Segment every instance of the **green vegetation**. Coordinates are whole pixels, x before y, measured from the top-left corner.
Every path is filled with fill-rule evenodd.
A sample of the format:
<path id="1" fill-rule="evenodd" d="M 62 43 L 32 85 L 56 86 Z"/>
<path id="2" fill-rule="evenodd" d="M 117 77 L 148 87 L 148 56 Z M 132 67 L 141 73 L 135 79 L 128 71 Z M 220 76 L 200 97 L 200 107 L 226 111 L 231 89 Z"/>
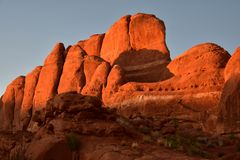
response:
<path id="1" fill-rule="evenodd" d="M 23 145 L 21 145 L 16 147 L 11 151 L 10 156 L 10 158 L 8 159 L 13 160 L 27 160 L 26 156 L 25 155 L 26 147 Z"/>
<path id="2" fill-rule="evenodd" d="M 66 139 L 68 144 L 71 151 L 78 151 L 80 147 L 80 143 L 78 138 L 76 134 L 74 133 L 70 133 L 66 135 Z"/>

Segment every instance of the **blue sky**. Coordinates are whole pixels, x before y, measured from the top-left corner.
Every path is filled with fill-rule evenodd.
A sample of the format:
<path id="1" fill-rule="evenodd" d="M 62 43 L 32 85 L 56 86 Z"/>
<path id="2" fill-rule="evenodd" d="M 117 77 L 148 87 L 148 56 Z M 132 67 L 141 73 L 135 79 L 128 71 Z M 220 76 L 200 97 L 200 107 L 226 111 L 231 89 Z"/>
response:
<path id="1" fill-rule="evenodd" d="M 167 29 L 167 44 L 170 50 L 171 58 L 175 57 L 194 45 L 204 42 L 214 42 L 220 45 L 231 53 L 240 45 L 240 20 L 239 16 L 240 0 L 147 0 L 38 0 L 0 0 L 0 91 L 0 95 L 5 89 L 7 84 L 19 75 L 24 75 L 29 72 L 37 65 L 42 65 L 44 59 L 52 48 L 55 43 L 60 41 L 66 45 L 73 44 L 82 39 L 86 39 L 91 35 L 97 33 L 103 33 L 117 20 L 122 16 L 128 14 L 134 14 L 138 12 L 150 13 L 155 15 L 164 21 Z"/>

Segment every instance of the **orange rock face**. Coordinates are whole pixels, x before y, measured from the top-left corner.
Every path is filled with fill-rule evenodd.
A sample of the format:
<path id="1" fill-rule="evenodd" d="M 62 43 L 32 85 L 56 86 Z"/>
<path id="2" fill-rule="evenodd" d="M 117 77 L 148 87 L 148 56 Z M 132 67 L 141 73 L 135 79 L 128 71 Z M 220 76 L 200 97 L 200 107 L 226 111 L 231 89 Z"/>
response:
<path id="1" fill-rule="evenodd" d="M 218 132 L 222 133 L 225 132 L 230 132 L 239 131 L 240 129 L 239 125 L 240 117 L 240 100 L 239 102 L 240 96 L 240 74 L 232 74 L 228 79 L 225 84 L 221 95 L 221 99 L 219 103 L 219 107 L 220 111 L 219 112 L 219 116 L 218 121 L 220 125 L 219 124 Z"/>
<path id="2" fill-rule="evenodd" d="M 201 88 L 211 90 L 214 88 L 218 88 L 222 86 L 224 82 L 223 76 L 223 72 L 224 68 L 230 57 L 230 54 L 218 45 L 211 43 L 204 43 L 193 47 L 182 54 L 176 58 L 167 66 L 170 72 L 175 75 L 172 79 L 169 79 L 168 87 L 172 87 L 175 89 L 180 88 L 180 90 L 184 89 Z"/>
<path id="3" fill-rule="evenodd" d="M 147 14 L 142 14 L 140 13 L 133 16 L 131 16 L 130 26 L 129 27 L 129 31 L 131 46 L 134 50 L 139 50 L 144 49 L 149 50 L 158 51 L 168 56 L 170 56 L 169 51 L 166 45 L 165 38 L 165 26 L 163 21 L 157 18 L 153 15 Z"/>
<path id="4" fill-rule="evenodd" d="M 162 55 L 163 54 L 170 59 L 169 56 L 170 56 L 169 51 L 166 45 L 165 38 L 165 27 L 164 23 L 153 15 L 139 13 L 135 15 L 131 16 L 124 16 L 111 27 L 107 32 L 103 41 L 101 52 L 101 57 L 112 65 L 112 64 L 116 64 L 120 61 L 122 54 L 130 54 L 139 53 L 153 53 Z M 145 59 L 149 61 L 148 58 L 152 56 L 145 56 Z M 138 52 L 128 52 L 132 50 L 136 51 Z"/>
<path id="5" fill-rule="evenodd" d="M 83 68 L 83 64 L 84 56 L 87 54 L 77 45 L 75 45 L 70 48 L 67 54 L 64 65 L 63 70 L 59 84 L 58 89 L 58 93 L 61 93 L 73 91 L 81 92 L 82 89 L 85 84 L 85 78 Z"/>
<path id="6" fill-rule="evenodd" d="M 216 119 L 217 107 L 225 80 L 226 81 L 221 100 L 221 116 L 227 114 L 234 115 L 232 105 L 238 106 L 238 101 L 235 102 L 231 97 L 238 97 L 238 85 L 233 83 L 234 81 L 238 82 L 238 74 L 240 73 L 239 58 L 240 49 L 237 49 L 231 60 L 229 53 L 219 46 L 212 43 L 208 43 L 200 44 L 191 48 L 173 60 L 171 60 L 169 51 L 166 44 L 165 26 L 163 21 L 153 15 L 140 13 L 132 16 L 128 15 L 123 17 L 111 26 L 105 34 L 97 34 L 92 36 L 86 40 L 80 41 L 76 44 L 65 49 L 62 43 L 58 43 L 46 59 L 42 68 L 37 68 L 26 77 L 25 87 L 20 85 L 11 84 L 2 98 L 2 103 L 0 107 L 0 111 L 3 116 L 2 122 L 6 119 L 4 127 L 9 129 L 14 128 L 27 128 L 31 130 L 33 125 L 28 126 L 31 118 L 33 123 L 41 120 L 47 101 L 59 93 L 74 92 L 98 97 L 103 101 L 104 105 L 118 109 L 120 113 L 127 113 L 130 117 L 136 114 L 141 114 L 151 116 L 157 113 L 167 116 L 182 116 L 189 119 L 199 121 L 200 118 L 203 124 L 212 122 Z M 24 97 L 21 87 L 24 88 Z M 17 88 L 13 86 L 21 86 Z"/>
<path id="7" fill-rule="evenodd" d="M 120 66 L 116 65 L 114 65 L 111 70 L 108 76 L 107 81 L 107 85 L 104 89 L 103 92 L 103 96 L 102 98 L 105 104 L 107 104 L 111 103 L 110 97 L 115 93 L 119 91 L 119 87 L 122 85 L 126 82 L 125 80 L 125 76 L 124 72 Z"/>
<path id="8" fill-rule="evenodd" d="M 107 77 L 110 70 L 110 64 L 106 62 L 102 62 L 96 69 L 90 81 L 84 89 L 83 94 L 94 96 L 96 96 L 100 98 L 102 97 L 102 90 L 106 85 L 107 81 Z"/>
<path id="9" fill-rule="evenodd" d="M 57 43 L 54 48 L 48 56 L 45 61 L 39 76 L 38 84 L 37 84 L 34 97 L 33 112 L 40 109 L 44 108 L 46 106 L 46 102 L 55 95 L 57 94 L 57 89 L 60 78 L 62 71 L 64 60 L 64 47 L 62 43 Z"/>
<path id="10" fill-rule="evenodd" d="M 20 113 L 22 101 L 23 100 L 24 90 L 25 77 L 23 76 L 21 76 L 17 78 L 10 84 L 9 84 L 2 98 L 3 107 L 2 108 L 3 121 L 2 128 L 5 130 L 10 130 L 14 129 L 15 130 L 19 130 L 20 128 Z"/>
<path id="11" fill-rule="evenodd" d="M 102 45 L 103 39 L 105 35 L 106 34 L 94 34 L 96 35 L 92 35 L 89 39 L 81 41 L 78 42 L 78 45 L 89 55 L 100 56 L 100 53 Z"/>
<path id="12" fill-rule="evenodd" d="M 29 123 L 31 119 L 32 113 L 33 101 L 35 90 L 38 80 L 40 72 L 42 67 L 41 66 L 37 66 L 32 72 L 27 75 L 26 76 L 25 80 L 24 95 L 22 104 L 21 109 L 20 115 L 21 123 L 21 129 L 26 130 Z"/>
<path id="13" fill-rule="evenodd" d="M 131 50 L 130 40 L 129 33 L 129 28 L 130 16 L 128 15 L 123 17 L 111 26 L 111 27 L 106 33 L 103 42 L 100 55 L 102 58 L 112 64 L 113 64 L 115 60 L 119 57 L 122 52 L 129 51 Z"/>
<path id="14" fill-rule="evenodd" d="M 84 60 L 84 72 L 86 79 L 86 84 L 83 89 L 81 93 L 85 95 L 88 94 L 92 95 L 99 96 L 101 95 L 101 91 L 103 86 L 106 82 L 106 80 L 109 68 L 110 68 L 109 64 L 99 57 L 95 56 L 86 56 Z M 97 86 L 94 86 L 95 85 Z"/>
<path id="15" fill-rule="evenodd" d="M 230 78 L 232 74 L 239 74 L 240 72 L 240 48 L 237 48 L 233 55 L 232 56 L 229 60 L 229 62 L 228 62 L 224 71 L 224 78 L 226 82 L 229 78 Z"/>
<path id="16" fill-rule="evenodd" d="M 224 78 L 226 82 L 225 82 L 223 90 L 221 95 L 221 99 L 219 103 L 219 110 L 220 108 L 219 115 L 219 124 L 220 124 L 219 128 L 219 132 L 228 132 L 239 131 L 240 129 L 239 124 L 240 118 L 240 103 L 239 99 L 240 95 L 240 48 L 238 48 L 234 53 L 228 62 L 224 71 Z"/>

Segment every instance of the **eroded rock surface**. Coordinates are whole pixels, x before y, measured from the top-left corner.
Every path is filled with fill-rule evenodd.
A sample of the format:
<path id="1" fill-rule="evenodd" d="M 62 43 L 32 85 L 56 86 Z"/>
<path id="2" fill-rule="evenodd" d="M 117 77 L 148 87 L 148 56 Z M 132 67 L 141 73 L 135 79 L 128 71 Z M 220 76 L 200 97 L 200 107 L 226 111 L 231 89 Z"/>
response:
<path id="1" fill-rule="evenodd" d="M 129 27 L 129 31 L 131 46 L 134 50 L 139 50 L 144 49 L 149 50 L 158 51 L 168 56 L 170 56 L 170 54 L 165 41 L 165 27 L 164 22 L 153 15 L 147 14 L 142 14 L 141 13 L 131 16 L 130 26 Z"/>
<path id="2" fill-rule="evenodd" d="M 3 116 L 3 122 L 1 122 L 1 123 L 3 130 L 20 130 L 20 114 L 22 102 L 24 94 L 25 77 L 23 76 L 19 76 L 21 77 L 17 77 L 11 84 L 9 84 L 2 98 L 2 111 L 1 115 Z"/>
<path id="3" fill-rule="evenodd" d="M 45 61 L 40 73 L 38 82 L 36 88 L 34 97 L 33 112 L 40 109 L 44 108 L 46 106 L 46 102 L 51 98 L 57 94 L 57 89 L 60 78 L 62 71 L 64 60 L 64 53 L 65 49 L 63 44 L 61 43 L 57 43 L 54 48 L 45 60 Z"/>
<path id="4" fill-rule="evenodd" d="M 94 34 L 96 35 L 92 35 L 89 39 L 81 41 L 78 42 L 78 45 L 89 55 L 99 56 L 100 58 L 100 55 L 102 44 L 105 34 Z"/>
<path id="5" fill-rule="evenodd" d="M 38 82 L 39 75 L 41 71 L 42 66 L 39 66 L 35 68 L 31 73 L 27 74 L 25 80 L 24 95 L 21 107 L 20 115 L 21 123 L 21 129 L 26 130 L 31 119 L 32 114 L 33 102 L 34 95 L 36 86 Z"/>
<path id="6" fill-rule="evenodd" d="M 8 132 L 3 134 L 18 135 L 17 130 L 31 131 L 32 138 L 22 137 L 21 142 L 24 142 L 25 148 L 16 140 L 6 142 L 0 138 L 0 157 L 13 156 L 21 149 L 27 149 L 23 152 L 33 160 L 49 159 L 69 159 L 74 158 L 106 160 L 111 159 L 135 159 L 139 160 L 150 159 L 197 159 L 162 148 L 164 146 L 188 153 L 197 152 L 198 156 L 206 157 L 205 152 L 210 142 L 217 146 L 213 149 L 219 149 L 221 142 L 215 139 L 196 147 L 192 152 L 192 142 L 188 141 L 192 134 L 196 137 L 229 131 L 239 131 L 240 112 L 239 101 L 240 77 L 239 48 L 231 58 L 228 52 L 218 45 L 211 43 L 205 43 L 194 46 L 171 61 L 169 50 L 167 48 L 164 22 L 153 15 L 140 13 L 135 15 L 128 15 L 123 17 L 111 26 L 105 34 L 96 34 L 87 39 L 65 49 L 62 43 L 58 43 L 47 57 L 42 67 L 38 67 L 26 76 L 19 77 L 9 85 L 0 100 L 0 129 Z M 73 151 L 66 136 L 72 133 L 76 134 L 75 140 L 81 141 L 82 148 Z M 219 154 L 213 153 L 212 158 L 216 159 Z M 221 155 L 228 159 L 239 155 L 227 156 Z M 237 140 L 231 144 L 239 143 Z M 7 153 L 9 149 L 12 153 Z"/>
<path id="7" fill-rule="evenodd" d="M 70 92 L 71 91 L 81 92 L 81 91 L 84 86 L 86 82 L 85 79 L 83 61 L 84 61 L 84 57 L 86 54 L 81 48 L 80 46 L 76 45 L 71 47 L 70 48 L 67 54 L 63 68 L 63 70 L 58 87 L 58 93 Z"/>
<path id="8" fill-rule="evenodd" d="M 219 124 L 218 128 L 220 133 L 225 132 L 235 132 L 240 130 L 240 103 L 239 99 L 240 95 L 239 88 L 240 90 L 240 48 L 238 48 L 234 53 L 228 62 L 224 71 L 224 77 L 226 82 L 225 82 L 223 90 L 221 95 L 221 99 L 219 103 Z"/>

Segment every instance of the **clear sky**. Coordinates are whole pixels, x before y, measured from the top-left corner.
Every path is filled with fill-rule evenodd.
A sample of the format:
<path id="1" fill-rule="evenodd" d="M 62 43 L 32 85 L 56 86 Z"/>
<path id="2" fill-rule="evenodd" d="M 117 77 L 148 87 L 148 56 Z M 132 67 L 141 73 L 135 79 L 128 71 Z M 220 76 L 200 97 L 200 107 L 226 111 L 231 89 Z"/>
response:
<path id="1" fill-rule="evenodd" d="M 172 58 L 189 48 L 197 44 L 204 42 L 215 42 L 231 53 L 240 45 L 240 0 L 146 0 L 0 0 L 0 95 L 5 89 L 7 84 L 19 75 L 24 75 L 32 70 L 35 66 L 43 64 L 44 59 L 52 48 L 55 43 L 60 41 L 66 45 L 73 44 L 82 39 L 86 39 L 91 35 L 97 33 L 103 33 L 117 20 L 122 16 L 128 14 L 133 14 L 141 12 L 154 14 L 165 22 L 166 27 L 167 43 Z"/>

